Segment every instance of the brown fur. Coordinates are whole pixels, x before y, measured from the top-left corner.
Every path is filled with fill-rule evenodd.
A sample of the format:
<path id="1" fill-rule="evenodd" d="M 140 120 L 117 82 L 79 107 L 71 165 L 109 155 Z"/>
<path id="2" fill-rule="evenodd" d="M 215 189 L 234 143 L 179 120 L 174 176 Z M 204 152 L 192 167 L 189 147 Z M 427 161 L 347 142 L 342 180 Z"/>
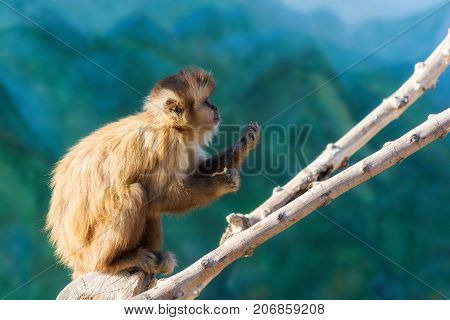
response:
<path id="1" fill-rule="evenodd" d="M 208 143 L 217 126 L 218 110 L 207 100 L 214 87 L 214 81 L 210 74 L 200 69 L 185 69 L 176 74 L 160 80 L 151 92 L 141 112 L 100 128 L 71 148 L 54 169 L 52 180 L 52 195 L 46 226 L 50 233 L 50 238 L 62 263 L 72 269 L 74 278 L 91 271 L 115 273 L 122 270 L 137 268 L 149 273 L 171 273 L 175 265 L 174 255 L 161 251 L 162 234 L 160 218 L 162 212 L 182 212 L 208 203 L 225 193 L 236 191 L 239 185 L 239 176 L 236 170 L 248 152 L 256 146 L 259 136 L 259 129 L 256 124 L 250 124 L 243 138 L 233 147 L 208 159 L 201 146 Z"/>

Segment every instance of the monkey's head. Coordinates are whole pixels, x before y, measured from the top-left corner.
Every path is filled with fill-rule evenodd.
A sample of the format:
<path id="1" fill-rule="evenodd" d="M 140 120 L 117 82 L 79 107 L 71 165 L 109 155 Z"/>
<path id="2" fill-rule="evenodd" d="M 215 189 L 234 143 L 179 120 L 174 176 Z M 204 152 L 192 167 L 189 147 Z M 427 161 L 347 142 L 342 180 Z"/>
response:
<path id="1" fill-rule="evenodd" d="M 152 90 L 144 106 L 144 110 L 157 116 L 156 120 L 162 124 L 187 132 L 194 132 L 199 142 L 206 143 L 216 130 L 220 120 L 220 114 L 216 106 L 210 103 L 209 97 L 215 86 L 215 81 L 210 73 L 198 68 L 188 68 L 182 70 L 175 74 L 164 78 L 159 81 Z"/>

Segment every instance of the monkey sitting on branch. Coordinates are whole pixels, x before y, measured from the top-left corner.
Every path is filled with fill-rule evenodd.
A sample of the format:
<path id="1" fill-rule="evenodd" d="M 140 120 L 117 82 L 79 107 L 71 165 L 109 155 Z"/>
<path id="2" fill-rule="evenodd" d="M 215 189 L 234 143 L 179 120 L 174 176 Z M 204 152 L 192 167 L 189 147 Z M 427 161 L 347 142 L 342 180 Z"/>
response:
<path id="1" fill-rule="evenodd" d="M 71 148 L 54 169 L 51 183 L 52 193 L 46 225 L 60 261 L 71 269 L 73 279 L 92 271 L 115 273 L 124 270 L 139 270 L 153 274 L 159 273 L 166 274 L 172 273 L 176 263 L 174 255 L 161 250 L 162 240 L 161 213 L 178 213 L 206 204 L 229 192 L 234 192 L 238 189 L 240 180 L 237 170 L 244 159 L 259 141 L 259 126 L 255 123 L 250 123 L 241 139 L 233 146 L 211 157 L 203 150 L 217 130 L 221 118 L 218 109 L 210 103 L 209 97 L 215 86 L 215 81 L 210 74 L 201 69 L 189 68 L 160 80 L 151 91 L 143 107 L 143 111 L 100 128 Z"/>

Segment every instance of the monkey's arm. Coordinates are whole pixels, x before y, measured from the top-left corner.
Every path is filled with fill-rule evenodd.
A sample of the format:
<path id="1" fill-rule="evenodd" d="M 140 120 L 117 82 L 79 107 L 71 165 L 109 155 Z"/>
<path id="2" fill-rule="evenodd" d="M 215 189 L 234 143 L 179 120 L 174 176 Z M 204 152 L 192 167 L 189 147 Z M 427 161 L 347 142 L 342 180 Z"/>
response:
<path id="1" fill-rule="evenodd" d="M 167 193 L 163 199 L 161 208 L 163 212 L 182 212 L 200 206 L 204 205 L 218 198 L 223 194 L 236 191 L 239 187 L 240 180 L 237 170 L 233 169 L 228 169 L 225 171 L 210 175 L 196 173 L 196 174 L 187 177 L 183 182 L 183 184 L 177 193 Z"/>
<path id="2" fill-rule="evenodd" d="M 245 130 L 245 133 L 235 145 L 222 151 L 207 159 L 199 165 L 199 171 L 203 174 L 212 174 L 217 172 L 221 172 L 226 168 L 239 168 L 245 158 L 258 144 L 260 136 L 260 130 L 258 124 L 253 122 L 248 124 Z"/>

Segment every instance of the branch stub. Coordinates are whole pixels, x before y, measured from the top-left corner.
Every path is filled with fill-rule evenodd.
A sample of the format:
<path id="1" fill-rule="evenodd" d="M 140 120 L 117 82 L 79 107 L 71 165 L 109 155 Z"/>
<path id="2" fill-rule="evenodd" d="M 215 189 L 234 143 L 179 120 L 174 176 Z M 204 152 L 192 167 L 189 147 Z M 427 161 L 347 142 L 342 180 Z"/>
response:
<path id="1" fill-rule="evenodd" d="M 420 136 L 417 134 L 413 134 L 410 139 L 410 141 L 409 139 L 410 143 L 414 143 L 419 141 L 420 140 Z"/>
<path id="2" fill-rule="evenodd" d="M 286 213 L 283 211 L 278 214 L 277 218 L 280 222 L 284 220 L 285 220 L 286 217 Z"/>

